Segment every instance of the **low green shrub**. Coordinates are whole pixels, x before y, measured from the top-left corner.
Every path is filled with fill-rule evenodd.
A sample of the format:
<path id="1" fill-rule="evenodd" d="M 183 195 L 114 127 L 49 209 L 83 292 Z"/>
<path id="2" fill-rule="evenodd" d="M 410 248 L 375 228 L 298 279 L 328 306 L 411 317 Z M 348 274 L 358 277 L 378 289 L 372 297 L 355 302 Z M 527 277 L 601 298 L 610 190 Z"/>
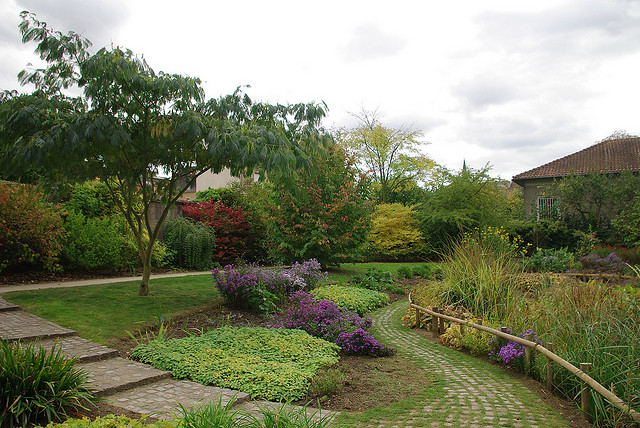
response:
<path id="1" fill-rule="evenodd" d="M 413 276 L 413 272 L 410 266 L 403 266 L 399 268 L 398 267 L 397 273 L 398 277 L 407 279 L 412 277 Z"/>
<path id="2" fill-rule="evenodd" d="M 183 379 L 187 378 L 203 384 L 240 390 L 248 393 L 254 398 L 270 400 L 298 400 L 306 395 L 310 380 L 321 368 L 336 363 L 338 346 L 321 339 L 316 338 L 300 330 L 272 329 L 257 327 L 220 327 L 202 335 L 138 345 L 132 353 L 133 357 L 143 362 L 151 364 L 158 369 L 171 371 L 176 378 Z"/>
<path id="3" fill-rule="evenodd" d="M 389 298 L 387 294 L 377 291 L 358 287 L 335 285 L 329 285 L 314 289 L 310 292 L 318 299 L 332 301 L 338 306 L 345 308 L 357 313 L 361 316 L 378 308 L 384 306 L 389 303 Z"/>
<path id="4" fill-rule="evenodd" d="M 170 251 L 171 257 L 171 263 L 174 267 L 178 267 L 195 270 L 205 270 L 212 267 L 212 253 L 215 243 L 215 234 L 213 228 L 201 222 L 195 222 L 183 217 L 177 217 L 177 218 L 166 221 L 163 231 L 163 241 Z"/>
<path id="5" fill-rule="evenodd" d="M 385 271 L 380 271 L 375 268 L 369 268 L 366 273 L 354 275 L 351 280 L 351 285 L 377 291 L 391 291 L 400 294 L 404 294 L 405 290 L 401 286 L 400 287 L 392 277 L 391 272 Z"/>
<path id="6" fill-rule="evenodd" d="M 23 427 L 35 423 L 56 421 L 67 415 L 67 410 L 78 407 L 83 408 L 95 400 L 91 391 L 85 384 L 89 375 L 75 367 L 75 360 L 66 360 L 59 349 L 46 350 L 0 340 L 0 427 Z"/>
<path id="7" fill-rule="evenodd" d="M 576 261 L 573 254 L 565 248 L 559 249 L 539 249 L 531 256 L 524 259 L 523 263 L 525 270 L 536 272 L 549 272 L 560 273 L 565 272 L 576 267 Z"/>
<path id="8" fill-rule="evenodd" d="M 413 268 L 412 273 L 414 276 L 418 276 L 427 279 L 436 279 L 441 280 L 443 277 L 443 272 L 439 265 L 430 263 L 426 263 L 420 265 Z"/>

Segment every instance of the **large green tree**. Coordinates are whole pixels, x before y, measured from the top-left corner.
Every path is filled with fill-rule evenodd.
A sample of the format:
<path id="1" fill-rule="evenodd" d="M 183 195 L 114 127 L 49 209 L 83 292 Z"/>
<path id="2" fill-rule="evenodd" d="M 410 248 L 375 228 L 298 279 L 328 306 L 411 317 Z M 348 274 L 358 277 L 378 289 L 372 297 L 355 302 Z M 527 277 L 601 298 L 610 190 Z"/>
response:
<path id="1" fill-rule="evenodd" d="M 327 138 L 320 126 L 325 107 L 314 104 L 274 105 L 254 102 L 240 90 L 230 95 L 214 99 L 206 99 L 199 78 L 156 72 L 142 59 L 130 51 L 119 47 L 103 48 L 94 53 L 89 52 L 90 42 L 74 32 L 64 34 L 53 30 L 30 13 L 23 12 L 20 27 L 23 43 L 36 42 L 36 51 L 46 63 L 46 68 L 26 70 L 18 75 L 22 84 L 35 84 L 35 90 L 29 94 L 3 93 L 0 104 L 0 171 L 18 177 L 35 171 L 50 179 L 84 180 L 99 177 L 107 184 L 116 204 L 133 232 L 144 270 L 139 295 L 148 295 L 152 249 L 170 208 L 199 175 L 210 169 L 215 173 L 228 167 L 233 174 L 260 172 L 269 176 L 288 175 L 310 164 L 314 151 L 323 149 Z M 165 206 L 158 222 L 153 224 L 149 215 L 149 206 L 158 199 Z M 73 96 L 68 94 L 74 85 L 82 89 L 82 96 Z"/>
<path id="2" fill-rule="evenodd" d="M 373 178 L 378 201 L 382 203 L 393 202 L 402 202 L 402 193 L 406 190 L 414 188 L 419 183 L 423 183 L 429 179 L 431 173 L 436 165 L 434 161 L 420 153 L 422 132 L 405 127 L 391 128 L 383 125 L 377 113 L 364 110 L 359 114 L 354 115 L 360 123 L 355 128 L 342 132 L 339 138 L 355 155 L 357 161 Z"/>

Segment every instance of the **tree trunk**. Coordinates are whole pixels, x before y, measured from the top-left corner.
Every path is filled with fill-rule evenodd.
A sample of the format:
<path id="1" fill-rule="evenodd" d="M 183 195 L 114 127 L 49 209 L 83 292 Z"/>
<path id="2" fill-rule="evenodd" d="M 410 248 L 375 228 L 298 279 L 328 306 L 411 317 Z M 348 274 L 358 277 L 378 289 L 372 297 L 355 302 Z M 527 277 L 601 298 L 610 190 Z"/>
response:
<path id="1" fill-rule="evenodd" d="M 149 295 L 149 282 L 152 268 L 151 263 L 151 256 L 152 248 L 150 245 L 146 252 L 145 256 L 143 260 L 143 273 L 142 280 L 139 291 L 139 296 L 145 296 Z"/>

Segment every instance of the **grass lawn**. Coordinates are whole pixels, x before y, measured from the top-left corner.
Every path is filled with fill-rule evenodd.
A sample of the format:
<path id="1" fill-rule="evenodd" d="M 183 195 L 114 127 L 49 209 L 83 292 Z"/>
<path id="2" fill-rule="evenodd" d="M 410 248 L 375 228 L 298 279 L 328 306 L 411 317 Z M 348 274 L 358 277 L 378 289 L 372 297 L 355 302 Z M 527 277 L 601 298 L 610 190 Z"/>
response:
<path id="1" fill-rule="evenodd" d="M 425 262 L 418 262 L 416 263 L 341 263 L 339 268 L 333 268 L 329 269 L 329 280 L 341 283 L 345 283 L 349 281 L 353 275 L 366 273 L 368 269 L 374 268 L 383 272 L 388 271 L 395 275 L 400 267 L 409 267 L 413 269 L 428 263 Z"/>
<path id="2" fill-rule="evenodd" d="M 138 297 L 139 281 L 70 288 L 47 289 L 6 293 L 2 295 L 5 299 L 21 306 L 25 310 L 62 326 L 76 330 L 83 337 L 105 345 L 110 337 L 120 337 L 126 335 L 126 330 L 134 333 L 158 322 L 162 317 L 168 322 L 175 315 L 188 310 L 223 302 L 212 282 L 210 274 L 192 276 L 152 279 L 150 283 L 150 296 Z"/>

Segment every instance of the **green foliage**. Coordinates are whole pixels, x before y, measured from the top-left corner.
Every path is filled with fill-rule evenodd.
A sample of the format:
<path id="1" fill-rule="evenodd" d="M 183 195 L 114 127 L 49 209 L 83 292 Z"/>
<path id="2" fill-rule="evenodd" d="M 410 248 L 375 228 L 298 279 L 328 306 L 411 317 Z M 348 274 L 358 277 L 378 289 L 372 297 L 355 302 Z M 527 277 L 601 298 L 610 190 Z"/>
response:
<path id="1" fill-rule="evenodd" d="M 223 404 L 222 399 L 223 395 L 220 395 L 218 401 L 212 401 L 203 405 L 195 406 L 190 409 L 186 409 L 182 404 L 179 404 L 179 414 L 174 415 L 179 422 L 178 427 L 191 428 L 206 428 L 210 427 L 219 428 L 232 428 L 244 425 L 241 420 L 236 420 L 244 415 L 239 409 L 233 410 L 235 399 L 228 400 L 227 404 Z"/>
<path id="2" fill-rule="evenodd" d="M 182 217 L 177 218 L 166 221 L 163 232 L 163 240 L 171 254 L 171 262 L 174 267 L 180 267 L 195 270 L 204 270 L 212 267 L 212 252 L 215 240 L 215 234 L 212 228 L 203 223 L 197 223 Z"/>
<path id="3" fill-rule="evenodd" d="M 116 203 L 113 201 L 107 185 L 99 181 L 90 181 L 75 185 L 72 190 L 68 200 L 64 204 L 67 209 L 80 213 L 86 217 L 100 217 L 109 216 L 116 211 Z"/>
<path id="4" fill-rule="evenodd" d="M 397 273 L 398 277 L 407 279 L 412 277 L 413 275 L 413 271 L 411 267 L 407 266 L 403 266 L 399 268 L 398 267 Z"/>
<path id="5" fill-rule="evenodd" d="M 274 188 L 274 202 L 271 213 L 273 231 L 269 234 L 275 253 L 274 257 L 288 263 L 297 260 L 317 259 L 323 266 L 334 265 L 356 259 L 362 254 L 370 226 L 371 206 L 368 200 L 368 182 L 365 177 L 359 176 L 343 150 L 333 145 L 327 157 L 319 158 L 314 162 L 315 171 L 300 171 L 295 183 L 295 192 L 279 183 Z"/>
<path id="6" fill-rule="evenodd" d="M 414 215 L 413 208 L 394 203 L 377 205 L 373 221 L 373 225 L 368 237 L 370 248 L 369 259 L 384 260 L 411 260 L 420 258 L 424 249 L 424 243 Z"/>
<path id="7" fill-rule="evenodd" d="M 516 234 L 523 237 L 526 242 L 531 244 L 535 248 L 552 248 L 556 249 L 565 248 L 572 249 L 576 248 L 577 242 L 582 236 L 576 235 L 576 231 L 567 227 L 563 221 L 555 220 L 545 220 L 536 221 L 532 220 L 526 221 L 514 222 L 513 224 Z"/>
<path id="8" fill-rule="evenodd" d="M 8 93 L 0 103 L 0 170 L 17 177 L 37 170 L 50 181 L 62 177 L 70 181 L 82 181 L 99 177 L 105 184 L 132 231 L 144 271 L 139 294 L 147 295 L 153 249 L 166 216 L 181 195 L 206 171 L 219 172 L 228 167 L 233 175 L 260 173 L 269 177 L 290 176 L 295 168 L 309 167 L 311 159 L 324 150 L 329 137 L 321 128 L 320 122 L 325 113 L 324 106 L 312 104 L 272 105 L 254 102 L 240 90 L 218 99 L 206 100 L 200 79 L 154 71 L 143 58 L 126 49 L 118 47 L 103 48 L 92 54 L 88 49 L 91 43 L 73 31 L 63 34 L 52 29 L 25 10 L 20 27 L 24 41 L 37 43 L 36 51 L 47 63 L 46 68 L 21 72 L 19 77 L 22 84 L 33 83 L 37 89 L 30 94 Z M 151 222 L 149 206 L 159 200 L 164 204 L 158 223 Z M 82 96 L 74 97 L 64 95 L 60 89 L 78 85 Z M 166 172 L 166 177 L 157 176 L 161 170 Z"/>
<path id="9" fill-rule="evenodd" d="M 593 252 L 601 257 L 606 257 L 608 254 L 615 253 L 620 257 L 627 263 L 632 265 L 636 265 L 640 264 L 640 247 L 636 247 L 628 248 L 616 246 L 617 247 L 607 246 L 597 246 L 593 248 Z"/>
<path id="10" fill-rule="evenodd" d="M 61 226 L 62 221 L 56 207 L 45 202 L 38 191 L 28 186 L 10 184 L 0 180 L 0 273 L 6 269 L 15 268 L 22 266 L 33 266 L 42 267 L 48 270 L 58 270 L 58 256 L 61 250 L 61 242 L 64 236 L 64 230 Z"/>
<path id="11" fill-rule="evenodd" d="M 377 291 L 392 291 L 403 295 L 406 291 L 400 286 L 396 282 L 392 277 L 391 272 L 386 271 L 382 272 L 375 268 L 369 268 L 366 273 L 354 275 L 351 281 L 351 285 Z"/>
<path id="12" fill-rule="evenodd" d="M 522 203 L 519 195 L 511 192 L 497 179 L 492 178 L 488 175 L 489 167 L 487 166 L 480 170 L 466 169 L 455 175 L 445 172 L 444 177 L 445 183 L 436 188 L 426 201 L 416 208 L 422 234 L 433 255 L 437 255 L 443 252 L 465 232 L 469 232 L 476 228 L 483 228 L 489 226 L 502 226 L 519 217 L 522 210 Z"/>
<path id="13" fill-rule="evenodd" d="M 365 289 L 360 287 L 343 286 L 339 285 L 327 285 L 312 290 L 311 293 L 317 299 L 322 300 L 333 301 L 339 307 L 345 308 L 357 313 L 361 316 L 389 303 L 389 298 L 387 294 L 378 291 Z"/>
<path id="14" fill-rule="evenodd" d="M 268 400 L 296 400 L 305 396 L 311 379 L 317 371 L 338 361 L 337 346 L 321 339 L 315 338 L 300 330 L 222 327 L 210 331 L 198 337 L 193 336 L 181 339 L 173 339 L 166 341 L 157 341 L 135 347 L 131 357 L 150 364 L 159 369 L 171 371 L 176 378 L 187 378 L 203 384 L 240 390 L 248 393 L 254 398 L 260 398 Z"/>
<path id="15" fill-rule="evenodd" d="M 66 360 L 59 348 L 48 350 L 18 343 L 9 343 L 0 339 L 0 410 L 0 427 L 21 427 L 40 422 L 58 420 L 67 415 L 67 411 L 76 407 L 82 408 L 94 401 L 91 391 L 84 385 L 89 375 L 75 367 L 75 360 Z"/>
<path id="16" fill-rule="evenodd" d="M 69 419 L 62 423 L 51 423 L 46 426 L 46 428 L 142 428 L 175 428 L 177 424 L 173 421 L 161 421 L 154 423 L 148 423 L 145 418 L 133 419 L 125 416 L 107 415 L 91 420 L 89 418 L 75 419 Z"/>
<path id="17" fill-rule="evenodd" d="M 259 406 L 259 415 L 253 415 L 249 416 L 249 422 L 247 426 L 250 428 L 324 428 L 330 425 L 333 415 L 329 414 L 324 416 L 319 415 L 319 410 L 312 413 L 308 412 L 306 406 L 302 407 L 294 407 L 287 403 L 280 403 L 277 407 L 273 408 L 269 405 Z"/>
<path id="18" fill-rule="evenodd" d="M 122 219 L 117 216 L 101 218 L 86 217 L 81 213 L 70 211 L 65 218 L 63 226 L 66 231 L 66 238 L 62 253 L 64 267 L 71 270 L 124 269 L 133 269 L 140 263 L 136 248 Z"/>
<path id="19" fill-rule="evenodd" d="M 640 195 L 634 198 L 632 202 L 622 209 L 616 217 L 612 219 L 611 223 L 616 237 L 616 241 L 627 246 L 640 246 Z"/>
<path id="20" fill-rule="evenodd" d="M 334 395 L 338 391 L 342 388 L 346 378 L 345 374 L 338 369 L 333 368 L 331 369 L 323 370 L 313 377 L 308 392 L 308 397 L 315 397 L 320 399 Z"/>
<path id="21" fill-rule="evenodd" d="M 558 273 L 565 272 L 576 267 L 576 261 L 574 255 L 565 248 L 560 249 L 539 249 L 531 256 L 524 259 L 524 266 L 526 270 L 536 272 L 551 272 Z"/>
<path id="22" fill-rule="evenodd" d="M 362 164 L 363 170 L 373 174 L 375 191 L 378 201 L 384 204 L 401 198 L 405 188 L 409 188 L 419 182 L 423 182 L 430 178 L 430 174 L 435 166 L 435 162 L 419 152 L 419 147 L 423 144 L 419 141 L 422 136 L 421 132 L 402 127 L 395 129 L 383 126 L 376 112 L 363 111 L 360 115 L 356 115 L 360 122 L 359 126 L 346 132 L 340 136 L 346 146 L 355 153 L 357 161 Z"/>
<path id="23" fill-rule="evenodd" d="M 418 276 L 427 279 L 436 279 L 441 280 L 443 277 L 443 272 L 441 268 L 438 264 L 430 263 L 425 263 L 418 266 L 414 266 L 411 270 L 412 276 Z"/>

